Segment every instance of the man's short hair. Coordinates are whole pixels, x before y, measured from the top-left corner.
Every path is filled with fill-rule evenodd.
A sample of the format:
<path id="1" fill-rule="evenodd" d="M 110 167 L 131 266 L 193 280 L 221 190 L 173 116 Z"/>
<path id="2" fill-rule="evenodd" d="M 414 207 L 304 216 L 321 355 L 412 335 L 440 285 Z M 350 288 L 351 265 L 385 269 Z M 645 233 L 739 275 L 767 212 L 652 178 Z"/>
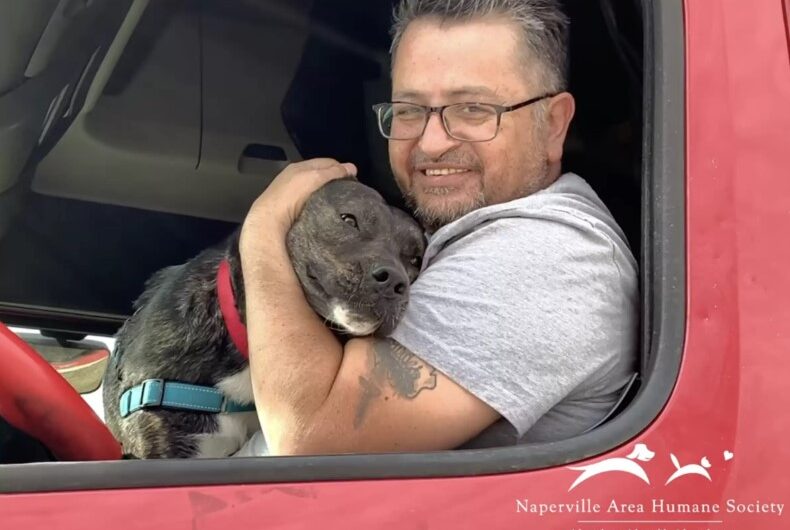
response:
<path id="1" fill-rule="evenodd" d="M 526 52 L 525 63 L 530 59 L 536 63 L 540 70 L 537 80 L 546 92 L 559 92 L 567 89 L 568 38 L 569 20 L 563 11 L 558 0 L 402 0 L 394 12 L 391 52 L 393 59 L 408 24 L 420 18 L 434 18 L 441 22 L 460 22 L 492 16 L 498 16 L 511 21 L 519 28 Z"/>

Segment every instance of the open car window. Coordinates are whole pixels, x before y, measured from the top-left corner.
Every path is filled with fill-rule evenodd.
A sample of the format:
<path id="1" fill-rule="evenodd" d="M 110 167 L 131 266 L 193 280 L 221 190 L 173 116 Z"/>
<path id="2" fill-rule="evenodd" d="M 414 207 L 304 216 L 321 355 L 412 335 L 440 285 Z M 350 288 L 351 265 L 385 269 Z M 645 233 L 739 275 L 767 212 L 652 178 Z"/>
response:
<path id="1" fill-rule="evenodd" d="M 11 140 L 29 147 L 22 163 L 0 166 L 0 321 L 16 326 L 67 333 L 111 336 L 132 312 L 132 303 L 153 271 L 182 262 L 222 240 L 238 226 L 250 204 L 288 162 L 324 155 L 357 163 L 361 181 L 379 190 L 390 203 L 403 205 L 388 166 L 386 143 L 379 135 L 370 105 L 389 98 L 389 30 L 392 2 L 262 0 L 237 2 L 133 1 L 101 11 L 62 33 L 81 45 L 59 50 L 41 71 L 22 72 L 25 83 L 9 82 L 0 99 L 0 155 L 9 152 L 11 127 L 23 116 L 37 124 L 35 135 Z M 578 102 L 562 168 L 585 176 L 623 228 L 641 269 L 641 367 L 638 381 L 613 417 L 592 432 L 559 442 L 493 449 L 417 454 L 187 462 L 122 462 L 74 465 L 53 477 L 38 464 L 9 466 L 0 489 L 20 491 L 173 485 L 483 474 L 549 467 L 607 451 L 642 431 L 662 409 L 677 376 L 684 323 L 683 146 L 683 20 L 680 0 L 629 2 L 570 0 L 565 4 L 572 21 L 570 89 Z M 101 37 L 86 44 L 79 36 L 98 26 Z M 50 14 L 43 13 L 38 27 L 47 27 Z M 21 49 L 21 41 L 4 50 Z"/>

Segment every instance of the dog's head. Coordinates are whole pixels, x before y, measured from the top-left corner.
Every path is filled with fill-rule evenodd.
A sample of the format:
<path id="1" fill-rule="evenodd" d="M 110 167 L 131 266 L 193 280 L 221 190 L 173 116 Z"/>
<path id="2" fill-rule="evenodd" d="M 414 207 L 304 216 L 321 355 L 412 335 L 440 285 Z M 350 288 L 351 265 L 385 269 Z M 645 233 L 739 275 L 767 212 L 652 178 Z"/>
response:
<path id="1" fill-rule="evenodd" d="M 386 335 L 395 327 L 407 304 L 410 285 L 419 273 L 425 243 L 421 228 L 411 217 L 401 210 L 388 206 L 376 191 L 351 179 L 342 179 L 329 182 L 311 196 L 288 234 L 287 242 L 292 264 L 312 308 L 335 328 L 353 335 L 365 335 L 375 332 Z"/>

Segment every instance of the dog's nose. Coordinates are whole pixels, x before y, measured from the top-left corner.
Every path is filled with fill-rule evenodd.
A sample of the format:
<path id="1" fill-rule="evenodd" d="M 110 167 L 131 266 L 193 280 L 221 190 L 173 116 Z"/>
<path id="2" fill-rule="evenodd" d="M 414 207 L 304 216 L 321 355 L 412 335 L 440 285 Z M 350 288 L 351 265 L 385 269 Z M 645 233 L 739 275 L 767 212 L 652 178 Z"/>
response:
<path id="1" fill-rule="evenodd" d="M 374 281 L 374 285 L 381 294 L 386 295 L 395 295 L 400 296 L 406 293 L 408 285 L 408 279 L 404 273 L 393 267 L 380 265 L 373 268 L 371 275 Z"/>

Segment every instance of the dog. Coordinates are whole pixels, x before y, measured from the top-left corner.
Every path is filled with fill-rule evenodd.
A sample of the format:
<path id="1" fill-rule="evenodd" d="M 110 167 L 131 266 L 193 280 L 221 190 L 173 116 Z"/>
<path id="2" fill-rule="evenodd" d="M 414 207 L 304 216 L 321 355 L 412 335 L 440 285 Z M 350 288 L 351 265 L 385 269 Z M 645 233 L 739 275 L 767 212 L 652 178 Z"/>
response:
<path id="1" fill-rule="evenodd" d="M 259 426 L 253 403 L 253 395 L 246 349 L 244 286 L 236 232 L 220 246 L 206 250 L 182 265 L 167 267 L 152 275 L 134 306 L 134 312 L 117 333 L 115 347 L 103 379 L 105 420 L 127 455 L 137 458 L 169 458 L 226 457 L 236 452 Z M 288 253 L 309 304 L 339 337 L 387 333 L 394 329 L 407 304 L 409 287 L 419 272 L 426 241 L 418 224 L 403 211 L 388 205 L 376 191 L 350 178 L 329 182 L 310 196 L 286 238 Z"/>

